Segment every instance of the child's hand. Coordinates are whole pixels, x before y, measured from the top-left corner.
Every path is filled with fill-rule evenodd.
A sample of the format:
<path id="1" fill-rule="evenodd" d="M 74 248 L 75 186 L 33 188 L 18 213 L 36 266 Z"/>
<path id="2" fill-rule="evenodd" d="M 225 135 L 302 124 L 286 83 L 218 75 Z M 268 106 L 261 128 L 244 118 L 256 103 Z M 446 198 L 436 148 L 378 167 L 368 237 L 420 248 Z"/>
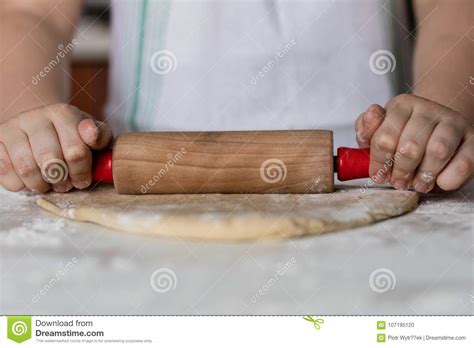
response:
<path id="1" fill-rule="evenodd" d="M 472 177 L 474 165 L 474 128 L 464 116 L 453 110 L 439 104 L 417 96 L 403 94 L 392 99 L 386 104 L 385 109 L 378 105 L 373 105 L 365 112 L 358 117 L 355 125 L 357 141 L 360 148 L 371 148 L 370 175 L 375 182 L 380 183 L 388 181 L 397 189 L 407 189 L 411 187 L 420 192 L 430 192 L 436 183 L 443 190 L 454 190 L 459 188 Z"/>
<path id="2" fill-rule="evenodd" d="M 0 184 L 10 191 L 18 191 L 26 187 L 32 191 L 45 192 L 52 188 L 58 192 L 65 192 L 74 187 L 81 189 L 88 187 L 91 182 L 91 166 L 92 158 L 90 149 L 103 149 L 109 144 L 112 138 L 111 130 L 105 123 L 94 120 L 91 116 L 70 105 L 64 104 L 55 104 L 40 107 L 21 113 L 5 122 L 0 124 Z M 61 182 L 50 184 L 44 174 L 45 165 L 54 161 L 67 164 L 68 177 Z"/>

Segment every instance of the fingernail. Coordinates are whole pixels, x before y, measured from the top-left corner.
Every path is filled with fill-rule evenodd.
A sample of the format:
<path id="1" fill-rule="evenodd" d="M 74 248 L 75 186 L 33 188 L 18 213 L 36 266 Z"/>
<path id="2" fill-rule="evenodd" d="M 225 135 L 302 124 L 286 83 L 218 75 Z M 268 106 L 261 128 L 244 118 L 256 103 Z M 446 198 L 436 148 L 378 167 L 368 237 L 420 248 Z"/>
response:
<path id="1" fill-rule="evenodd" d="M 371 106 L 370 104 L 366 111 L 367 112 L 369 112 L 377 108 L 372 104 Z"/>
<path id="2" fill-rule="evenodd" d="M 86 132 L 86 137 L 90 139 L 91 141 L 95 141 L 98 138 L 99 134 L 99 130 L 97 126 L 97 125 L 94 124 L 94 127 L 90 127 L 86 129 L 85 134 Z"/>
<path id="3" fill-rule="evenodd" d="M 428 190 L 429 186 L 425 183 L 420 182 L 416 182 L 414 186 L 414 189 L 419 192 L 426 193 Z"/>
<path id="4" fill-rule="evenodd" d="M 362 120 L 362 124 L 364 127 L 368 127 L 367 126 L 371 124 L 369 124 L 370 118 L 370 112 L 366 112 L 363 117 Z"/>
<path id="5" fill-rule="evenodd" d="M 423 182 L 428 183 L 432 181 L 433 181 L 434 177 L 432 173 L 428 172 L 422 172 L 420 177 Z"/>
<path id="6" fill-rule="evenodd" d="M 395 181 L 392 185 L 398 190 L 406 190 L 407 186 L 407 185 L 406 181 L 402 180 L 395 180 Z"/>
<path id="7" fill-rule="evenodd" d="M 88 187 L 91 183 L 90 181 L 80 181 L 78 182 L 74 182 L 73 184 L 75 188 L 80 189 L 84 189 Z"/>
<path id="8" fill-rule="evenodd" d="M 72 189 L 73 185 L 69 182 L 65 183 L 61 183 L 54 186 L 54 191 L 62 193 L 67 192 Z"/>

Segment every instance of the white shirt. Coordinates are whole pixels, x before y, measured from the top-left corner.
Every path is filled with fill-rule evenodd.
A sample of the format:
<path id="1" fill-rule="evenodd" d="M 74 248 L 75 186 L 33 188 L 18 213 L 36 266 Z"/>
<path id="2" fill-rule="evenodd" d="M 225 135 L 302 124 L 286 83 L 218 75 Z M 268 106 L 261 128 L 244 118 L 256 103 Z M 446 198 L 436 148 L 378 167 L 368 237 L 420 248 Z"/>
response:
<path id="1" fill-rule="evenodd" d="M 215 1 L 114 0 L 113 5 L 110 95 L 107 110 L 108 120 L 115 132 L 135 130 L 236 130 L 289 129 L 336 129 L 353 125 L 355 118 L 372 103 L 385 104 L 394 93 L 391 80 L 396 68 L 396 61 L 389 54 L 380 59 L 390 48 L 384 1 L 374 0 L 336 0 L 300 1 L 293 0 Z M 353 145 L 355 137 L 346 135 L 335 143 Z"/>

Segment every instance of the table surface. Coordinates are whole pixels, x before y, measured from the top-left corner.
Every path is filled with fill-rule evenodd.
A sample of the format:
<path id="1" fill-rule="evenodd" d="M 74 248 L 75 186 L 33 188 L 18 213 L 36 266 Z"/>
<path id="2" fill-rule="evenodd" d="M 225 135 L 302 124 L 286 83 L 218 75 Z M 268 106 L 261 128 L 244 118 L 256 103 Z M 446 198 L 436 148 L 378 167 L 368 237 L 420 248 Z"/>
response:
<path id="1" fill-rule="evenodd" d="M 39 209 L 35 204 L 35 195 L 28 193 L 10 193 L 0 188 L 0 314 L 261 314 L 409 314 L 472 314 L 474 306 L 473 275 L 473 181 L 468 186 L 455 193 L 422 195 L 419 208 L 409 214 L 369 226 L 311 237 L 282 241 L 236 243 L 196 242 L 145 237 L 126 234 L 90 224 L 61 219 Z M 160 271 L 170 273 L 171 284 L 153 282 Z"/>

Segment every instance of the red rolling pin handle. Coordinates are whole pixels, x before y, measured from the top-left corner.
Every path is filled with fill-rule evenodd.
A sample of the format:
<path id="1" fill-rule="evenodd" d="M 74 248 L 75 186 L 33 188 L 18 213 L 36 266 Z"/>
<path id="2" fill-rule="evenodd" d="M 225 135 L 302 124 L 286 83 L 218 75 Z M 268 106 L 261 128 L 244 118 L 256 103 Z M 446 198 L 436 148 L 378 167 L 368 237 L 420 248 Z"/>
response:
<path id="1" fill-rule="evenodd" d="M 361 178 L 365 178 L 369 177 L 370 149 L 356 149 L 352 148 L 340 147 L 337 151 L 337 157 L 336 161 L 338 177 L 339 181 L 343 181 Z"/>
<path id="2" fill-rule="evenodd" d="M 112 166 L 112 150 L 105 150 L 107 151 L 96 153 L 94 154 L 93 175 L 93 181 L 97 182 L 108 183 L 113 183 Z"/>

